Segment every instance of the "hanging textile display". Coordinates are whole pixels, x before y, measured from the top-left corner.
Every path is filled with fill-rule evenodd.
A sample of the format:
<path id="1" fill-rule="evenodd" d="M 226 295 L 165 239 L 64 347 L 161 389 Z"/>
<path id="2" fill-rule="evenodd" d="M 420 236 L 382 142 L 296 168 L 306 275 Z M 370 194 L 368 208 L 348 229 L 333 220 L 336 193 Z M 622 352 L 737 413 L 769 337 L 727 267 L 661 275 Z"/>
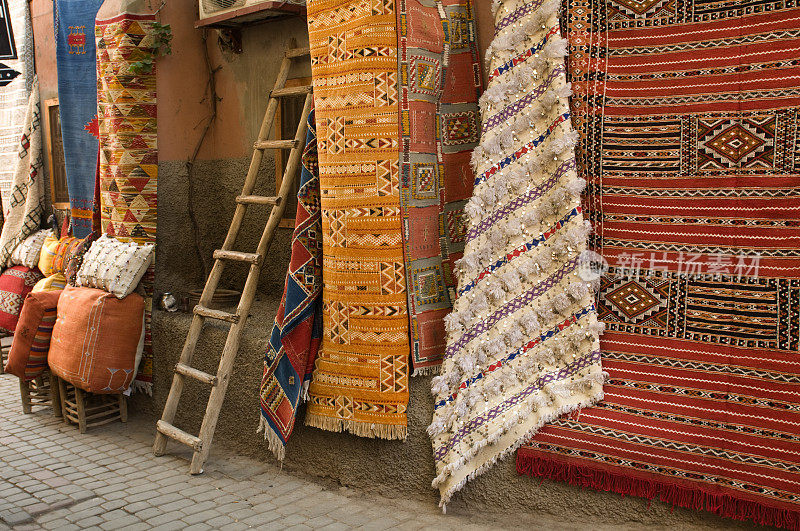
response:
<path id="1" fill-rule="evenodd" d="M 473 173 L 469 165 L 471 153 L 479 140 L 480 120 L 477 103 L 482 84 L 475 35 L 475 26 L 471 0 L 421 3 L 417 0 L 397 0 L 401 128 L 400 189 L 409 316 L 412 366 L 415 374 L 437 373 L 447 344 L 443 319 L 450 311 L 455 294 L 456 283 L 452 264 L 462 256 L 465 240 L 464 205 L 472 194 Z"/>
<path id="2" fill-rule="evenodd" d="M 97 100 L 97 88 L 95 42 L 93 38 L 95 17 L 104 0 L 54 0 L 54 18 L 60 119 L 73 233 L 74 237 L 83 238 L 91 232 L 91 221 L 98 142 L 96 136 Z"/>
<path id="3" fill-rule="evenodd" d="M 24 129 L 17 142 L 17 157 L 14 178 L 9 196 L 10 206 L 0 233 L 0 269 L 10 266 L 9 260 L 15 248 L 29 236 L 38 231 L 42 223 L 45 209 L 42 139 L 38 84 L 35 79 L 30 94 Z"/>
<path id="4" fill-rule="evenodd" d="M 333 431 L 346 430 L 359 436 L 401 439 L 406 437 L 409 366 L 408 319 L 401 229 L 398 172 L 399 146 L 396 13 L 393 0 L 312 0 L 307 8 L 318 141 L 324 259 L 323 336 L 310 387 L 306 424 Z"/>
<path id="5" fill-rule="evenodd" d="M 308 116 L 308 132 L 302 158 L 302 163 L 291 255 L 284 291 L 267 348 L 260 390 L 261 418 L 259 430 L 263 430 L 270 449 L 279 460 L 283 460 L 287 441 L 293 430 L 297 409 L 301 400 L 307 400 L 307 391 L 322 335 L 322 255 L 323 251 L 318 161 L 314 111 Z"/>
<path id="6" fill-rule="evenodd" d="M 0 0 L 0 190 L 3 202 L 1 211 L 10 208 L 11 192 L 16 173 L 20 137 L 23 132 L 29 101 L 29 96 L 35 76 L 33 57 L 33 39 L 28 0 Z"/>
<path id="7" fill-rule="evenodd" d="M 734 3 L 725 6 L 697 1 L 653 5 L 652 9 L 610 0 L 569 1 L 566 14 L 571 47 L 570 66 L 575 95 L 573 107 L 581 141 L 580 170 L 592 183 L 591 218 L 597 221 L 596 246 L 611 266 L 602 280 L 597 312 L 608 328 L 602 342 L 604 367 L 610 375 L 603 402 L 574 418 L 564 417 L 549 424 L 517 454 L 519 472 L 627 495 L 640 496 L 760 524 L 800 529 L 800 335 L 797 318 L 800 302 L 800 178 L 797 155 L 800 81 L 796 50 L 800 40 L 800 9 L 782 0 L 758 7 Z"/>
<path id="8" fill-rule="evenodd" d="M 122 13 L 96 22 L 99 133 L 100 137 L 99 180 L 101 228 L 103 233 L 125 242 L 130 241 L 140 244 L 155 244 L 157 219 L 157 182 L 158 172 L 155 49 L 152 27 L 156 17 L 151 14 Z M 154 266 L 150 266 L 142 281 L 145 292 L 145 336 L 144 351 L 133 388 L 151 393 L 152 388 L 153 360 L 151 326 Z M 132 71 L 133 63 L 148 64 L 145 68 Z M 106 16 L 104 7 L 99 16 Z"/>
<path id="9" fill-rule="evenodd" d="M 564 69 L 565 41 L 560 35 L 556 2 L 537 6 L 521 0 L 497 1 L 497 33 L 490 47 L 490 73 L 486 92 L 481 97 L 482 123 L 481 142 L 472 155 L 475 167 L 474 194 L 464 209 L 468 219 L 464 257 L 457 263 L 458 297 L 446 321 L 449 337 L 441 375 L 433 378 L 432 389 L 435 399 L 433 420 L 428 430 L 432 440 L 437 475 L 432 485 L 439 488 L 443 506 L 465 483 L 517 448 L 545 423 L 563 414 L 594 403 L 602 398 L 602 379 L 598 334 L 602 328 L 597 320 L 589 278 L 579 275 L 588 232 L 579 201 L 585 182 L 576 175 L 574 154 L 575 134 L 570 124 L 567 98 L 569 91 Z M 505 24 L 505 16 L 524 9 L 513 24 Z"/>

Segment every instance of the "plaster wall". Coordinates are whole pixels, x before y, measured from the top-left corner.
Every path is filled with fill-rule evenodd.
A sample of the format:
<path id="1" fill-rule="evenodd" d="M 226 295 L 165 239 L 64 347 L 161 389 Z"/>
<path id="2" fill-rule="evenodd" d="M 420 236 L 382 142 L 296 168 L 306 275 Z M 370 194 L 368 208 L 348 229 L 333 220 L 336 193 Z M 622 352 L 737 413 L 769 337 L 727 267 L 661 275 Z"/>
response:
<path id="1" fill-rule="evenodd" d="M 190 198 L 186 164 L 208 115 L 206 87 L 207 71 L 202 52 L 201 32 L 193 28 L 197 0 L 168 0 L 160 13 L 161 22 L 173 25 L 173 54 L 158 61 L 159 145 L 159 218 L 156 290 L 179 292 L 202 286 L 204 276 L 197 250 L 205 261 L 221 243 L 233 212 L 233 199 L 238 193 L 249 162 L 250 147 L 257 133 L 269 90 L 273 85 L 285 41 L 294 37 L 300 46 L 308 42 L 304 20 L 296 19 L 250 27 L 243 31 L 243 54 L 237 55 L 219 49 L 216 32 L 209 32 L 207 44 L 212 64 L 222 66 L 218 74 L 219 115 L 193 169 L 191 203 L 198 221 L 197 244 L 188 214 Z M 435 472 L 430 441 L 425 432 L 433 411 L 429 377 L 412 379 L 408 437 L 405 442 L 366 439 L 302 426 L 303 410 L 287 450 L 285 467 L 331 482 L 399 498 L 419 498 L 435 505 L 438 494 L 429 486 Z M 591 527 L 593 523 L 618 524 L 627 527 L 646 525 L 666 529 L 732 529 L 749 527 L 703 513 L 672 509 L 664 504 L 574 488 L 565 484 L 517 477 L 510 457 L 471 483 L 448 506 L 448 510 L 462 513 L 497 512 L 505 523 L 516 521 L 509 516 L 543 512 L 563 518 L 565 528 Z M 259 295 L 253 307 L 215 436 L 246 454 L 267 460 L 274 459 L 256 428 L 258 424 L 258 391 L 266 342 L 279 302 L 289 255 L 290 230 L 283 229 L 275 241 L 262 274 Z M 133 395 L 131 411 L 159 418 L 190 321 L 189 314 L 155 311 L 152 319 L 155 359 L 153 396 Z M 42 98 L 54 97 L 57 92 L 52 34 L 52 0 L 32 0 Z M 198 431 L 209 389 L 194 382 L 188 383 L 176 424 L 190 432 Z M 223 348 L 227 327 L 213 324 L 205 328 L 195 366 L 208 372 L 216 372 L 217 355 Z M 238 249 L 253 250 L 267 213 L 256 208 L 246 221 Z M 484 51 L 492 34 L 488 0 L 476 0 L 480 47 Z M 274 193 L 274 162 L 268 158 L 262 167 L 258 194 Z M 232 288 L 244 273 L 236 270 L 223 284 Z M 292 77 L 309 75 L 308 67 L 292 72 Z"/>

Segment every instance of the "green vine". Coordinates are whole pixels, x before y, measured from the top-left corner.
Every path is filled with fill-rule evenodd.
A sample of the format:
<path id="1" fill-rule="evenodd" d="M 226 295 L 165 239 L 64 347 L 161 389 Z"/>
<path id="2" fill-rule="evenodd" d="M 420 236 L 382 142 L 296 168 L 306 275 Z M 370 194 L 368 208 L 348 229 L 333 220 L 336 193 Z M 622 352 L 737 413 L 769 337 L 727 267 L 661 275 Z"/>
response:
<path id="1" fill-rule="evenodd" d="M 154 44 L 151 50 L 152 55 L 138 61 L 131 63 L 129 68 L 131 73 L 136 75 L 152 73 L 154 66 L 156 57 L 170 55 L 172 51 L 171 46 L 171 41 L 173 36 L 170 24 L 161 24 L 155 21 L 151 27 L 154 34 Z"/>

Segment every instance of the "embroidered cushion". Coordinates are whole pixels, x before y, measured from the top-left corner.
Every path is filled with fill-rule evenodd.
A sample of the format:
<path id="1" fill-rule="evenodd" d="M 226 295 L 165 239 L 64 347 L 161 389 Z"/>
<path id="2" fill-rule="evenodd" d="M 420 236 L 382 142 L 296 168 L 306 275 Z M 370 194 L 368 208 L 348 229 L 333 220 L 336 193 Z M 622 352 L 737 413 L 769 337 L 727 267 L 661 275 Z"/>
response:
<path id="1" fill-rule="evenodd" d="M 47 237 L 52 235 L 52 230 L 49 229 L 36 232 L 21 242 L 14 250 L 9 261 L 9 265 L 21 265 L 30 268 L 36 268 L 39 262 L 40 254 L 44 242 Z"/>
<path id="2" fill-rule="evenodd" d="M 0 331 L 7 333 L 14 333 L 22 306 L 26 296 L 42 276 L 39 270 L 20 265 L 16 265 L 7 269 L 0 274 Z"/>
<path id="3" fill-rule="evenodd" d="M 49 291 L 63 290 L 66 284 L 66 280 L 63 273 L 56 273 L 38 281 L 31 291 L 35 293 Z"/>
<path id="4" fill-rule="evenodd" d="M 15 375 L 25 381 L 33 380 L 41 374 L 47 367 L 47 358 L 52 332 L 56 317 L 57 303 L 62 292 L 58 290 L 38 293 L 29 293 L 25 299 L 13 339 L 5 371 Z"/>
<path id="5" fill-rule="evenodd" d="M 67 259 L 70 253 L 82 240 L 72 237 L 64 237 L 57 239 L 51 235 L 44 240 L 38 264 L 39 269 L 44 275 L 48 277 L 57 273 L 64 273 Z"/>
<path id="6" fill-rule="evenodd" d="M 122 299 L 99 289 L 66 286 L 58 303 L 57 318 L 54 326 L 48 359 L 48 364 L 55 375 L 84 390 L 95 393 L 116 393 L 125 391 L 130 387 L 135 371 L 135 361 L 142 331 L 144 300 L 139 294 L 132 294 Z"/>
<path id="7" fill-rule="evenodd" d="M 66 282 L 73 286 L 77 285 L 77 275 L 83 262 L 84 256 L 91 246 L 93 242 L 99 238 L 100 232 L 93 232 L 78 242 L 71 250 L 66 260 L 65 271 Z"/>
<path id="8" fill-rule="evenodd" d="M 147 244 L 140 246 L 132 242 L 122 242 L 106 235 L 103 235 L 91 245 L 89 250 L 84 256 L 83 262 L 77 276 L 77 286 L 92 287 L 102 289 L 114 294 L 119 298 L 124 298 L 133 292 L 153 259 L 153 244 Z"/>

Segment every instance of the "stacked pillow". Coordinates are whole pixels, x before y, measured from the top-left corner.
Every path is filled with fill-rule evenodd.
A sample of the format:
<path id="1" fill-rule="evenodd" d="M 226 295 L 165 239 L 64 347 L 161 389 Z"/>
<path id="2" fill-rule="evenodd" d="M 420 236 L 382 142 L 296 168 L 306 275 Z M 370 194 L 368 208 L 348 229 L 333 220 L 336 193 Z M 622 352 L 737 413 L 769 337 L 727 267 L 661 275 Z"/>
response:
<path id="1" fill-rule="evenodd" d="M 20 265 L 15 265 L 3 271 L 0 275 L 0 332 L 7 334 L 13 334 L 16 328 L 22 306 L 27 295 L 42 276 L 38 269 Z"/>
<path id="2" fill-rule="evenodd" d="M 84 256 L 83 261 L 77 275 L 76 282 L 78 286 L 98 288 L 109 292 L 122 300 L 133 292 L 153 260 L 153 244 L 147 244 L 140 246 L 132 242 L 125 243 L 103 234 L 91 246 Z"/>
<path id="3" fill-rule="evenodd" d="M 52 372 L 57 376 L 86 391 L 94 393 L 118 393 L 129 389 L 135 375 L 137 358 L 143 330 L 144 299 L 135 293 L 121 299 L 103 290 L 67 286 L 58 300 L 57 317 L 51 338 L 48 362 Z"/>
<path id="4" fill-rule="evenodd" d="M 53 327 L 56 319 L 57 303 L 62 291 L 50 291 L 43 293 L 30 293 L 26 296 L 13 339 L 5 371 L 18 377 L 24 381 L 30 381 L 42 374 L 48 364 L 47 360 Z"/>
<path id="5" fill-rule="evenodd" d="M 9 358 L 7 371 L 27 381 L 36 378 L 48 364 L 55 375 L 86 391 L 97 393 L 115 393 L 127 390 L 133 380 L 142 354 L 144 334 L 144 299 L 133 292 L 153 260 L 153 244 L 140 246 L 95 233 L 83 239 L 68 237 L 57 239 L 48 230 L 38 232 L 22 242 L 12 254 L 11 262 L 17 264 L 0 274 L 0 332 L 16 333 Z M 48 276 L 44 279 L 39 269 Z"/>
<path id="6" fill-rule="evenodd" d="M 34 293 L 49 291 L 55 291 L 62 290 L 66 285 L 66 280 L 63 273 L 56 273 L 38 281 L 31 291 Z"/>
<path id="7" fill-rule="evenodd" d="M 70 253 L 82 240 L 68 236 L 57 239 L 54 236 L 50 235 L 45 238 L 39 259 L 38 266 L 41 272 L 47 277 L 59 273 L 63 274 L 65 270 L 66 260 Z"/>
<path id="8" fill-rule="evenodd" d="M 16 265 L 20 265 L 35 269 L 38 265 L 42 248 L 46 238 L 52 237 L 52 230 L 49 229 L 36 232 L 21 242 L 14 250 L 11 255 L 8 266 Z"/>
<path id="9" fill-rule="evenodd" d="M 69 255 L 66 260 L 64 275 L 67 283 L 73 286 L 77 286 L 77 276 L 83 261 L 85 255 L 93 244 L 100 236 L 100 232 L 93 232 L 78 242 L 76 246 L 72 247 Z"/>

